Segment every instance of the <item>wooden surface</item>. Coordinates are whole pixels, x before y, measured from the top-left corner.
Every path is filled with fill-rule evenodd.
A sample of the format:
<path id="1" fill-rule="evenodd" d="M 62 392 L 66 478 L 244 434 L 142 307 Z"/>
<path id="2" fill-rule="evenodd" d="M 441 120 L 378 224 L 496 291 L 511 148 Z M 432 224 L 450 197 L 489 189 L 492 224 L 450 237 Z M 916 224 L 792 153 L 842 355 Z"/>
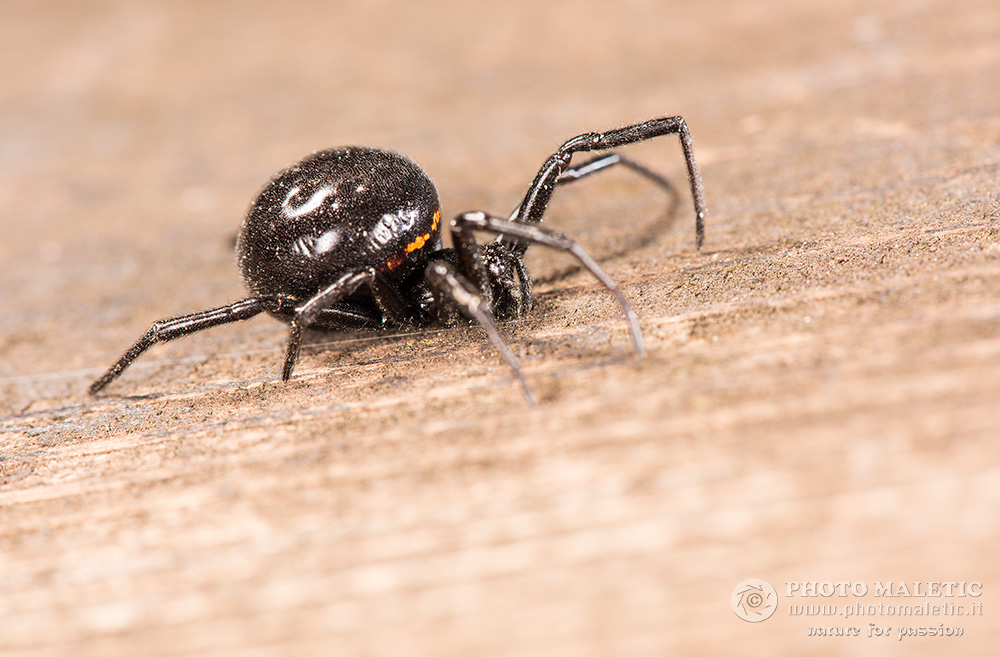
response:
<path id="1" fill-rule="evenodd" d="M 1000 8 L 991 0 L 910 4 L 764 2 L 476 3 L 3 3 L 0 27 L 0 305 L 0 651 L 5 655 L 467 655 L 994 654 L 1000 630 L 998 402 L 1000 377 Z M 572 135 L 666 114 L 682 114 L 691 126 L 709 202 L 706 246 L 697 252 L 680 150 L 672 137 L 629 149 L 634 158 L 674 179 L 683 192 L 673 215 L 659 191 L 621 170 L 559 191 L 546 222 L 574 235 L 602 261 L 638 310 L 650 356 L 637 365 L 613 303 L 593 280 L 553 254 L 530 253 L 540 293 L 534 313 L 503 328 L 542 401 L 531 409 L 480 329 L 468 327 L 397 335 L 311 336 L 294 380 L 277 383 L 286 329 L 266 316 L 156 347 L 97 399 L 85 387 L 156 319 L 242 298 L 230 246 L 248 202 L 271 173 L 315 149 L 355 142 L 397 148 L 422 163 L 440 186 L 446 217 L 474 207 L 507 213 L 550 151 Z M 799 602 L 856 603 L 856 598 L 788 598 L 787 582 L 980 582 L 982 596 L 944 601 L 984 606 L 975 618 L 805 618 L 788 613 Z M 959 638 L 809 637 L 808 628 L 870 624 L 964 628 Z M 778 612 L 763 623 L 744 623 L 729 606 L 734 586 L 761 577 L 779 592 Z"/>

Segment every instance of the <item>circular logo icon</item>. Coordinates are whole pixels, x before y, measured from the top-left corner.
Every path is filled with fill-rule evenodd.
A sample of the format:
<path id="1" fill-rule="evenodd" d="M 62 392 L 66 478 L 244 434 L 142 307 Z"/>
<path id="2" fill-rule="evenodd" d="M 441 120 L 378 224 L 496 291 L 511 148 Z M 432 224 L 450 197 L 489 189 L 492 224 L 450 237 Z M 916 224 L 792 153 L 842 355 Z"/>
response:
<path id="1" fill-rule="evenodd" d="M 736 586 L 731 596 L 731 606 L 736 615 L 746 622 L 760 622 L 770 618 L 777 608 L 777 594 L 774 588 L 766 581 L 759 579 L 747 579 Z"/>

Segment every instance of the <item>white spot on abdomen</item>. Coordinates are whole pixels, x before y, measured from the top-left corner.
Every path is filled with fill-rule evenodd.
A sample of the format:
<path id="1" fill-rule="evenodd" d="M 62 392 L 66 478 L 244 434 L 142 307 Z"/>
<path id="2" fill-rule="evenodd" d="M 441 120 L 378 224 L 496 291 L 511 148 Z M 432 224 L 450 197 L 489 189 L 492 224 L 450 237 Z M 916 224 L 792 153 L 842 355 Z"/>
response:
<path id="1" fill-rule="evenodd" d="M 297 185 L 290 189 L 283 202 L 281 211 L 283 216 L 287 218 L 296 218 L 309 213 L 318 208 L 333 192 L 332 186 L 323 186 L 316 190 L 309 199 L 302 204 L 297 206 L 292 206 L 292 198 L 300 191 L 301 187 Z"/>

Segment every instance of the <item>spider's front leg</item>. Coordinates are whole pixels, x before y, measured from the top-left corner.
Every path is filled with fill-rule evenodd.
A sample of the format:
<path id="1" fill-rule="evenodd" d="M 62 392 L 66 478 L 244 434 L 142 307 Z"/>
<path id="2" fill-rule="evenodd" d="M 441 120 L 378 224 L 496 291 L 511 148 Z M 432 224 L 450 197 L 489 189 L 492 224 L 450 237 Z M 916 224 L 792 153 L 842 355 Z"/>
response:
<path id="1" fill-rule="evenodd" d="M 520 317 L 530 310 L 532 303 L 532 280 L 525 266 L 523 257 L 508 246 L 497 242 L 479 245 L 474 236 L 475 230 L 483 230 L 479 223 L 479 217 L 485 217 L 484 213 L 474 212 L 460 215 L 451 221 L 449 227 L 454 249 L 458 256 L 461 273 L 477 287 L 495 317 L 502 318 Z"/>
<path id="2" fill-rule="evenodd" d="M 499 332 L 487 301 L 482 293 L 450 263 L 444 260 L 435 260 L 429 263 L 424 276 L 429 283 L 440 312 L 444 316 L 450 313 L 452 307 L 456 307 L 469 319 L 475 321 L 483 328 L 494 345 L 521 384 L 525 397 L 530 404 L 536 404 L 536 398 L 515 357 Z"/>
<path id="3" fill-rule="evenodd" d="M 521 384 L 526 400 L 534 406 L 536 398 L 515 357 L 499 332 L 494 319 L 521 315 L 531 306 L 531 282 L 521 258 L 513 254 L 505 246 L 495 243 L 479 246 L 468 224 L 462 220 L 463 215 L 450 222 L 450 227 L 456 264 L 444 259 L 436 259 L 429 263 L 425 273 L 441 318 L 447 320 L 453 317 L 456 307 L 467 319 L 477 322 L 485 331 L 495 347 Z"/>
<path id="4" fill-rule="evenodd" d="M 641 358 L 646 354 L 637 316 L 618 286 L 580 245 L 566 235 L 537 225 L 519 223 L 487 215 L 481 211 L 461 214 L 450 222 L 453 241 L 467 276 L 476 282 L 481 289 L 497 288 L 508 289 L 512 284 L 498 285 L 492 275 L 491 266 L 495 261 L 501 263 L 504 269 L 510 268 L 517 271 L 527 303 L 530 304 L 530 278 L 523 263 L 523 254 L 528 245 L 536 244 L 565 252 L 573 256 L 612 293 L 620 307 L 628 324 L 637 357 Z M 495 234 L 511 242 L 497 241 L 478 249 L 472 233 L 477 230 Z M 514 250 L 508 243 L 522 245 L 520 249 Z M 494 258 L 494 249 L 504 254 Z M 501 316 L 501 308 L 493 312 Z"/>
<path id="5" fill-rule="evenodd" d="M 618 287 L 589 255 L 573 240 L 556 232 L 536 226 L 515 223 L 479 212 L 464 213 L 453 219 L 450 225 L 458 266 L 444 260 L 434 260 L 428 266 L 425 276 L 432 290 L 442 316 L 447 316 L 455 306 L 468 318 L 477 322 L 485 329 L 490 339 L 519 380 L 529 402 L 535 404 L 535 397 L 515 358 L 496 327 L 494 316 L 519 315 L 530 306 L 531 280 L 525 268 L 522 255 L 498 241 L 479 247 L 474 237 L 474 231 L 483 231 L 510 238 L 517 243 L 538 244 L 570 253 L 615 296 L 628 322 L 636 354 L 641 358 L 645 351 L 636 314 Z M 519 282 L 514 281 L 515 274 Z"/>
<path id="6" fill-rule="evenodd" d="M 559 184 L 583 177 L 616 164 L 623 164 L 664 187 L 668 186 L 657 175 L 629 161 L 623 161 L 615 154 L 596 158 L 575 169 L 570 167 L 573 154 L 609 150 L 671 134 L 678 134 L 687 168 L 695 214 L 696 246 L 700 249 L 704 240 L 704 222 L 706 211 L 702 181 L 694 156 L 691 137 L 685 120 L 679 116 L 659 118 L 603 132 L 593 132 L 581 134 L 563 143 L 543 164 L 513 216 L 513 222 L 534 225 L 541 221 L 554 191 Z M 500 241 L 509 245 L 520 254 L 528 247 L 502 236 Z"/>

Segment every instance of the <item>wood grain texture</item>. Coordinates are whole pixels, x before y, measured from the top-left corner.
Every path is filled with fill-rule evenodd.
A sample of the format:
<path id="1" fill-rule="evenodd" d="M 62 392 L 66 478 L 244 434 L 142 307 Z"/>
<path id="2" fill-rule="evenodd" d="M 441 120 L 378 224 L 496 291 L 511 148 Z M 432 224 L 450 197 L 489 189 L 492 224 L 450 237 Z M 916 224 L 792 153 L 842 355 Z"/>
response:
<path id="1" fill-rule="evenodd" d="M 721 2 L 532 3 L 290 3 L 7 3 L 0 31 L 0 226 L 0 652 L 6 655 L 363 655 L 994 654 L 998 630 L 1000 474 L 1000 85 L 1000 8 L 994 2 L 803 5 Z M 96 399 L 85 389 L 153 320 L 241 298 L 230 245 L 246 207 L 268 175 L 314 149 L 358 142 L 399 149 L 423 164 L 439 185 L 446 217 L 471 208 L 509 212 L 550 150 L 574 134 L 666 114 L 683 114 L 691 128 L 709 200 L 706 246 L 697 252 L 679 145 L 670 138 L 629 149 L 634 158 L 669 176 L 683 190 L 676 209 L 643 181 L 620 171 L 560 189 L 546 222 L 579 238 L 621 286 L 639 313 L 650 356 L 637 365 L 614 303 L 595 281 L 558 256 L 531 251 L 528 264 L 541 280 L 535 312 L 502 327 L 543 402 L 531 409 L 481 331 L 471 327 L 392 335 L 312 335 L 293 381 L 278 383 L 286 329 L 266 316 L 156 347 Z M 981 581 L 983 596 L 944 601 L 983 605 L 982 617 L 792 617 L 786 582 Z M 744 623 L 729 608 L 734 586 L 761 577 L 779 589 L 779 612 L 761 624 Z M 962 638 L 867 638 L 867 625 L 962 626 Z M 808 637 L 809 627 L 862 627 L 862 637 Z"/>

